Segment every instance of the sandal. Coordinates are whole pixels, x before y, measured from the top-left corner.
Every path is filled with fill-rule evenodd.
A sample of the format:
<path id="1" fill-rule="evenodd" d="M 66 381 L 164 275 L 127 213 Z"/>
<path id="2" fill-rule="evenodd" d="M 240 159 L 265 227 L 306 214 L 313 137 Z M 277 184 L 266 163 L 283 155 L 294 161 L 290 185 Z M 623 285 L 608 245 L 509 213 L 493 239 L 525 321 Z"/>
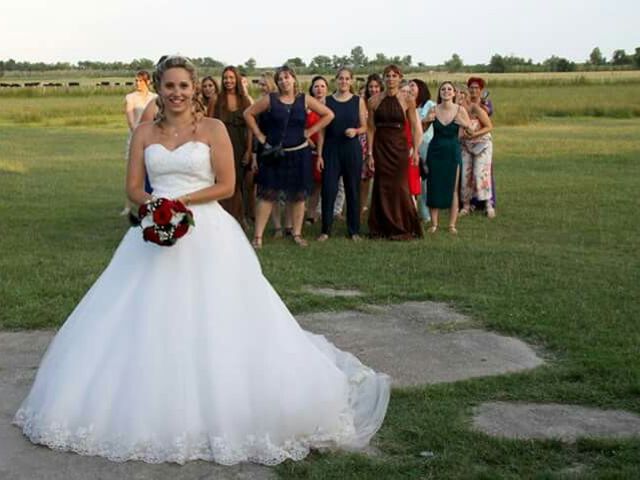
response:
<path id="1" fill-rule="evenodd" d="M 306 247 L 308 246 L 308 242 L 299 234 L 295 234 L 291 236 L 294 243 L 301 247 Z"/>
<path id="2" fill-rule="evenodd" d="M 438 225 L 437 224 L 433 224 L 435 225 L 431 225 L 427 230 L 427 233 L 432 234 L 436 233 L 438 229 Z"/>
<path id="3" fill-rule="evenodd" d="M 293 235 L 293 233 L 292 228 L 287 227 L 287 228 L 284 229 L 284 236 L 285 238 L 292 237 Z"/>
<path id="4" fill-rule="evenodd" d="M 260 236 L 255 236 L 252 241 L 251 243 L 254 249 L 258 250 L 262 248 L 262 237 Z"/>
<path id="5" fill-rule="evenodd" d="M 457 235 L 458 233 L 458 232 L 455 225 L 449 225 L 448 228 L 449 233 L 453 235 Z"/>
<path id="6" fill-rule="evenodd" d="M 324 242 L 328 240 L 330 235 L 323 233 L 317 237 L 317 241 L 320 242 Z"/>
<path id="7" fill-rule="evenodd" d="M 496 214 L 495 209 L 491 207 L 489 207 L 486 211 L 486 216 L 490 219 L 491 219 L 495 218 Z"/>
<path id="8" fill-rule="evenodd" d="M 460 216 L 466 216 L 470 214 L 470 209 L 466 207 L 465 207 L 461 209 L 458 214 Z"/>
<path id="9" fill-rule="evenodd" d="M 275 228 L 274 231 L 273 238 L 275 239 L 279 239 L 283 238 L 283 230 L 280 226 L 280 228 Z"/>

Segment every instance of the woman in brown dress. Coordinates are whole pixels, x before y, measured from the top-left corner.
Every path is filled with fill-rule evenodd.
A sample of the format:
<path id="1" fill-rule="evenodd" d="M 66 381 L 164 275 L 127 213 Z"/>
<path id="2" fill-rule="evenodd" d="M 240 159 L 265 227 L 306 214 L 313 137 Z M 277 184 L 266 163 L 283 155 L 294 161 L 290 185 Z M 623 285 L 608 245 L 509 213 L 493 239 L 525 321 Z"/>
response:
<path id="1" fill-rule="evenodd" d="M 412 161 L 417 166 L 419 159 L 418 149 L 421 139 L 418 128 L 415 103 L 412 98 L 398 95 L 402 73 L 396 65 L 388 65 L 384 71 L 386 90 L 369 99 L 368 112 L 368 165 L 374 172 L 374 180 L 369 219 L 369 230 L 371 237 L 404 240 L 422 236 L 422 230 L 415 206 L 409 192 L 407 176 L 407 160 L 410 154 L 404 130 L 405 119 L 409 120 L 414 141 Z"/>
<path id="2" fill-rule="evenodd" d="M 222 90 L 213 108 L 213 116 L 223 122 L 226 127 L 233 146 L 236 172 L 236 187 L 233 197 L 220 201 L 224 209 L 229 212 L 245 229 L 247 225 L 244 216 L 244 187 L 245 167 L 250 167 L 252 148 L 252 135 L 245 122 L 243 115 L 244 110 L 252 104 L 251 99 L 244 93 L 239 72 L 234 66 L 227 66 L 222 73 Z"/>

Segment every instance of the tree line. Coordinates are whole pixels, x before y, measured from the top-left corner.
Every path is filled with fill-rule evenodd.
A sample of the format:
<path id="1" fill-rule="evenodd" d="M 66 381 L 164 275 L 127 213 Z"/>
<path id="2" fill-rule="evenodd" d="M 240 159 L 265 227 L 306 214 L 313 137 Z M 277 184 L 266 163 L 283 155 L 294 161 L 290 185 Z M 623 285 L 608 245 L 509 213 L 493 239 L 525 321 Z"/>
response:
<path id="1" fill-rule="evenodd" d="M 624 49 L 613 50 L 610 60 L 606 58 L 598 46 L 593 49 L 584 63 L 576 63 L 565 58 L 554 55 L 538 63 L 518 56 L 493 54 L 487 64 L 466 65 L 460 55 L 453 53 L 450 59 L 439 65 L 428 65 L 422 62 L 415 63 L 411 55 L 397 56 L 387 56 L 383 53 L 377 53 L 372 57 L 368 57 L 361 46 L 352 47 L 349 55 L 316 55 L 308 63 L 299 57 L 286 58 L 283 63 L 295 68 L 300 73 L 314 74 L 331 72 L 342 66 L 349 66 L 357 72 L 365 72 L 373 68 L 380 68 L 392 63 L 400 66 L 409 71 L 422 71 L 427 70 L 457 72 L 485 72 L 498 73 L 521 72 L 567 72 L 579 70 L 640 69 L 640 47 L 636 48 L 634 54 L 627 54 Z M 127 62 L 105 62 L 84 60 L 76 63 L 62 62 L 51 63 L 18 61 L 12 59 L 0 60 L 0 76 L 4 71 L 39 72 L 61 70 L 84 71 L 134 72 L 140 70 L 152 70 L 156 61 L 146 58 L 140 58 Z M 228 64 L 210 57 L 191 58 L 196 67 L 209 71 L 218 71 Z M 249 58 L 245 63 L 236 66 L 242 71 L 248 74 L 258 73 L 266 68 L 258 68 L 256 58 Z"/>

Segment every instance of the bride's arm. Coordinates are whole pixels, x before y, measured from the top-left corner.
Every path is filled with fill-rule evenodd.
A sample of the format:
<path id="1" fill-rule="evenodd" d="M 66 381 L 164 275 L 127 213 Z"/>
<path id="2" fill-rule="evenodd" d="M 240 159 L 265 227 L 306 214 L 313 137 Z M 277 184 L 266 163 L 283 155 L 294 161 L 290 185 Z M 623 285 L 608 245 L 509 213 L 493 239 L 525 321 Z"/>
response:
<path id="1" fill-rule="evenodd" d="M 211 162 L 216 178 L 216 183 L 212 186 L 189 193 L 178 198 L 181 201 L 186 205 L 211 202 L 215 200 L 219 200 L 231 197 L 234 193 L 235 189 L 235 172 L 233 148 L 226 128 L 220 120 L 207 118 L 203 118 L 201 122 L 201 127 L 209 140 L 211 149 Z"/>
<path id="2" fill-rule="evenodd" d="M 126 181 L 126 192 L 129 199 L 136 205 L 140 205 L 152 199 L 151 195 L 145 192 L 145 177 L 144 152 L 145 140 L 152 127 L 152 123 L 146 123 L 138 126 L 134 131 L 130 144 Z"/>

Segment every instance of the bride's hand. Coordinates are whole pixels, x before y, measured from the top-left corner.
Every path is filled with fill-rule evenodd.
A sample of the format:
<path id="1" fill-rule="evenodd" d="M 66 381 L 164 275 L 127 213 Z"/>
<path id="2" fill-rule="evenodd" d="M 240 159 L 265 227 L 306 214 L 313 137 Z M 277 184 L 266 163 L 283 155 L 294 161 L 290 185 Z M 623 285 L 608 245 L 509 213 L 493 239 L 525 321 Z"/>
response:
<path id="1" fill-rule="evenodd" d="M 179 197 L 173 200 L 181 202 L 184 206 L 189 206 L 191 203 L 191 198 L 189 194 L 185 194 L 185 195 Z"/>

